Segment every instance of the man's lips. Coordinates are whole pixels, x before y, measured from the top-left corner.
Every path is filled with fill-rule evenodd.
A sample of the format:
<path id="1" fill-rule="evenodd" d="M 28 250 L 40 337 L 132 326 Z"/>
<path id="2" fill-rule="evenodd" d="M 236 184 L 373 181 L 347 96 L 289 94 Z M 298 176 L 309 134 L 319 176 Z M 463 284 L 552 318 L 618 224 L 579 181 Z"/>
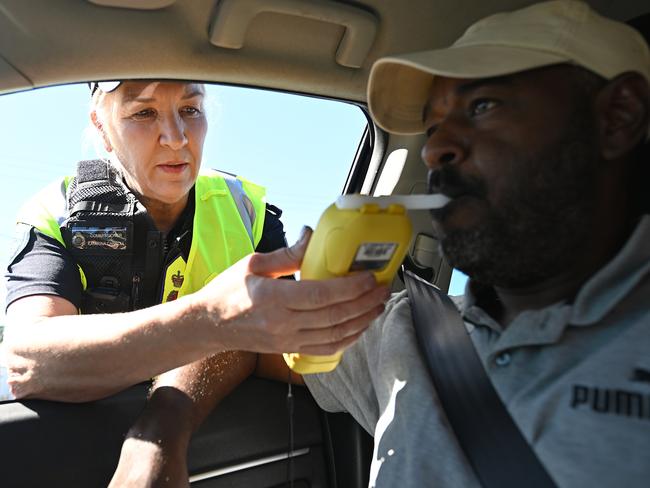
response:
<path id="1" fill-rule="evenodd" d="M 468 196 L 472 196 L 482 198 L 485 194 L 485 188 L 481 181 L 475 178 L 466 177 L 462 177 L 456 168 L 446 166 L 436 170 L 430 170 L 427 175 L 427 188 L 429 193 L 439 193 L 444 195 L 453 200 Z"/>
<path id="2" fill-rule="evenodd" d="M 431 209 L 430 214 L 435 220 L 442 221 L 444 220 L 459 208 L 476 201 L 480 198 L 475 195 L 468 193 L 460 193 L 450 198 L 450 201 L 444 206 L 438 209 Z"/>
<path id="3" fill-rule="evenodd" d="M 477 178 L 468 177 L 464 177 L 460 175 L 457 169 L 451 166 L 446 166 L 439 169 L 429 171 L 428 176 L 428 189 L 430 193 L 439 193 L 451 199 L 445 206 L 439 209 L 431 209 L 431 216 L 436 220 L 440 222 L 444 221 L 459 210 L 468 207 L 482 205 L 481 202 L 486 200 L 486 190 L 481 180 Z"/>

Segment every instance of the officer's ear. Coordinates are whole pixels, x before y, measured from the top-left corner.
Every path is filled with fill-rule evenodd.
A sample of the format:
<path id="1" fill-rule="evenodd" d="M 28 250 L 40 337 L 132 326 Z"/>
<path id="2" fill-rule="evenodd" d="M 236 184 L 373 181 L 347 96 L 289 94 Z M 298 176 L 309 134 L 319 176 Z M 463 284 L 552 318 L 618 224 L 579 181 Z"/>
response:
<path id="1" fill-rule="evenodd" d="M 93 124 L 99 133 L 102 138 L 103 143 L 105 148 L 107 152 L 112 152 L 112 146 L 108 137 L 104 129 L 103 125 L 98 116 L 96 111 L 94 109 L 90 114 L 91 120 Z"/>
<path id="2" fill-rule="evenodd" d="M 648 83 L 641 74 L 634 72 L 626 72 L 611 80 L 600 90 L 596 97 L 595 104 L 600 140 L 600 146 L 602 157 L 606 160 L 614 160 L 626 156 L 647 137 L 650 120 L 650 91 Z"/>

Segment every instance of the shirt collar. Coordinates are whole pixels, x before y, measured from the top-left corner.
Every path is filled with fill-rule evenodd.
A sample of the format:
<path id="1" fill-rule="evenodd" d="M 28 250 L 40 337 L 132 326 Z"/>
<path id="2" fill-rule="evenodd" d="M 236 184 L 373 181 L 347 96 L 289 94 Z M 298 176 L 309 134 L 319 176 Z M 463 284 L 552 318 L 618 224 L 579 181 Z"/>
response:
<path id="1" fill-rule="evenodd" d="M 635 230 L 626 243 L 616 256 L 585 283 L 578 293 L 571 309 L 570 324 L 575 325 L 590 325 L 599 321 L 633 290 L 650 271 L 650 215 L 644 215 L 640 220 Z"/>

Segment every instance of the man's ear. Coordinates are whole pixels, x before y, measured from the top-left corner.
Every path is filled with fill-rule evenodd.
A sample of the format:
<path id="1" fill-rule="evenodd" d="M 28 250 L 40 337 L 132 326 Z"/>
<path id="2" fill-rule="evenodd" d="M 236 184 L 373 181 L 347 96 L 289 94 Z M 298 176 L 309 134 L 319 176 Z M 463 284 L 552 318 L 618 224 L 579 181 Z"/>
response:
<path id="1" fill-rule="evenodd" d="M 107 152 L 112 152 L 112 146 L 101 122 L 99 119 L 95 110 L 90 113 L 91 120 L 93 124 L 100 134 L 105 148 Z"/>
<path id="2" fill-rule="evenodd" d="M 634 72 L 626 72 L 611 80 L 601 89 L 596 98 L 596 110 L 599 124 L 600 146 L 602 156 L 606 160 L 613 160 L 627 155 L 647 137 L 650 120 L 650 89 L 647 81 L 641 74 Z"/>

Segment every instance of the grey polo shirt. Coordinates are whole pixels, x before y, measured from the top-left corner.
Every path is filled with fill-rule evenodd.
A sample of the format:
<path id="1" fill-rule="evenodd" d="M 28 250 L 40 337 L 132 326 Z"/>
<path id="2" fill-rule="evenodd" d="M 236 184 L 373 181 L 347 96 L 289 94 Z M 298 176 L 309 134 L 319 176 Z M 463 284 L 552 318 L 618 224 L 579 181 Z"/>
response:
<path id="1" fill-rule="evenodd" d="M 650 216 L 645 216 L 619 254 L 584 285 L 572 303 L 561 303 L 520 314 L 505 330 L 477 305 L 468 283 L 465 298 L 457 300 L 474 344 L 493 383 L 511 414 L 544 465 L 560 487 L 650 487 Z M 306 383 L 321 407 L 329 411 L 349 411 L 375 439 L 370 486 L 389 488 L 431 486 L 439 488 L 479 486 L 475 476 L 460 449 L 446 419 L 419 352 L 412 326 L 408 299 L 403 292 L 393 297 L 384 313 L 351 349 L 347 350 L 339 367 L 333 373 L 305 376 Z M 503 466 L 507 470 L 508 454 L 503 452 Z"/>

